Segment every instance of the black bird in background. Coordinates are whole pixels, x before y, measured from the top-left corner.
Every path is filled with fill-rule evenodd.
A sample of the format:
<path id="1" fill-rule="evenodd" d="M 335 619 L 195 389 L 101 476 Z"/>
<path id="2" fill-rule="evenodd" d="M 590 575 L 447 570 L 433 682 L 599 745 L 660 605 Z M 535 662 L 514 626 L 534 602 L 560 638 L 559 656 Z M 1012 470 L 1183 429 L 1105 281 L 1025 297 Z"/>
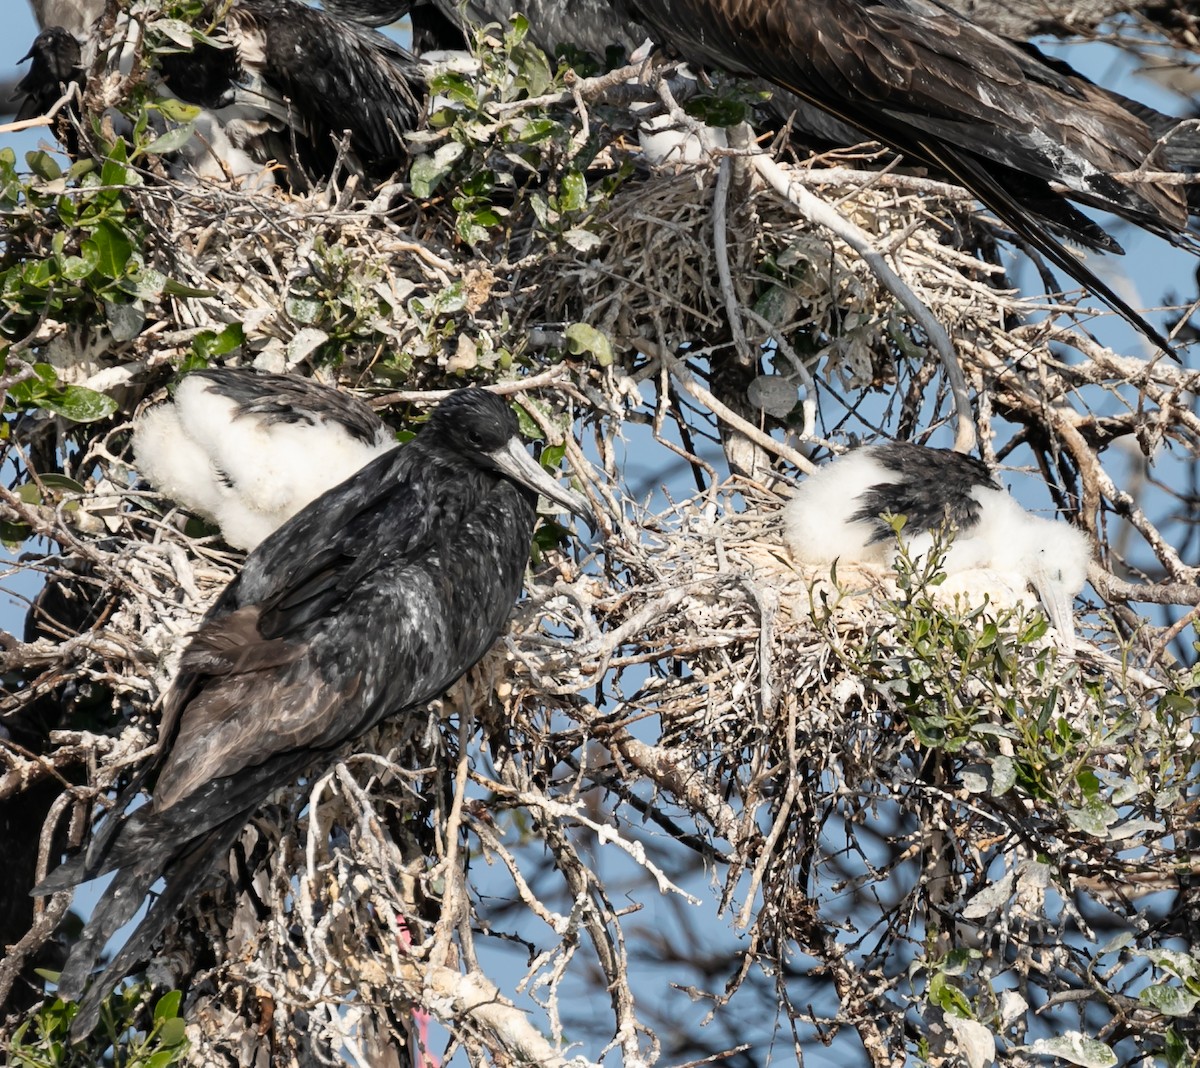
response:
<path id="1" fill-rule="evenodd" d="M 348 137 L 347 166 L 375 180 L 391 176 L 407 157 L 403 135 L 419 125 L 425 84 L 422 64 L 408 51 L 379 32 L 296 0 L 233 0 L 209 5 L 206 17 L 221 15 L 214 42 L 196 41 L 192 50 L 157 55 L 158 74 L 168 94 L 205 109 L 195 122 L 198 137 L 181 151 L 200 177 L 220 177 L 223 170 L 239 177 L 248 175 L 250 159 L 260 168 L 272 159 L 284 164 L 289 185 L 302 189 L 330 171 L 338 156 L 337 140 Z M 35 65 L 19 88 L 26 95 L 21 113 L 43 111 L 60 96 L 66 42 L 73 39 L 82 51 L 82 69 L 76 53 L 76 81 L 94 56 L 104 0 L 82 0 L 68 8 L 44 1 L 34 7 L 43 31 L 34 46 Z M 53 63 L 38 63 L 39 50 L 47 51 Z"/>
<path id="2" fill-rule="evenodd" d="M 330 761 L 336 749 L 386 718 L 421 707 L 439 695 L 481 658 L 502 630 L 522 584 L 532 538 L 538 492 L 592 524 L 587 503 L 540 468 L 521 444 L 516 417 L 502 399 L 481 389 L 459 390 L 443 401 L 415 440 L 380 457 L 305 508 L 259 546 L 204 620 L 183 654 L 180 673 L 165 699 L 157 752 L 100 826 L 85 852 L 58 867 L 34 892 L 54 893 L 110 871 L 116 872 L 61 973 L 57 992 L 65 999 L 78 1000 L 108 939 L 134 915 L 154 883 L 163 876 L 166 885 L 130 938 L 91 986 L 71 1027 L 77 1040 L 94 1029 L 102 998 L 147 955 L 154 940 L 236 839 L 248 818 L 273 790 Z M 150 803 L 130 811 L 140 779 L 156 774 Z"/>
<path id="3" fill-rule="evenodd" d="M 39 33 L 29 51 L 20 62 L 30 61 L 30 70 L 16 85 L 17 93 L 23 98 L 16 114 L 16 121 L 24 121 L 48 112 L 64 93 L 69 85 L 78 83 L 83 76 L 79 43 L 74 36 L 61 26 L 51 26 Z"/>
<path id="4" fill-rule="evenodd" d="M 1189 210 L 1186 194 L 1179 187 L 1114 177 L 1144 167 L 1164 171 L 1195 160 L 1195 136 L 1184 134 L 1176 151 L 1156 145 L 1159 134 L 1174 121 L 1102 90 L 1062 63 L 1049 61 L 1033 47 L 1005 41 L 933 0 L 629 0 L 632 8 L 688 59 L 764 77 L 912 159 L 930 166 L 967 188 L 1021 238 L 1169 352 L 1167 341 L 1064 245 L 1064 240 L 1098 251 L 1121 253 L 1121 247 L 1099 226 L 1072 206 L 1070 200 L 1108 211 L 1172 242 L 1184 244 Z"/>

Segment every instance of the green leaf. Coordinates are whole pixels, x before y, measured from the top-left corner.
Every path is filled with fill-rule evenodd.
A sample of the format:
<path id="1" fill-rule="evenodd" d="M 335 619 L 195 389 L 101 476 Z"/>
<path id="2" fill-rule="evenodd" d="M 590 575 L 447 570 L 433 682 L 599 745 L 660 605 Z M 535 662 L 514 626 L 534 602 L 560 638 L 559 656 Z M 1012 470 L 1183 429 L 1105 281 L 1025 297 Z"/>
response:
<path id="1" fill-rule="evenodd" d="M 190 140 L 194 133 L 194 124 L 189 122 L 183 125 L 177 126 L 158 137 L 144 147 L 143 151 L 148 154 L 164 154 L 178 151 Z"/>
<path id="2" fill-rule="evenodd" d="M 603 332 L 585 323 L 572 323 L 567 327 L 565 334 L 569 351 L 576 355 L 589 354 L 593 356 L 597 364 L 603 367 L 613 364 L 613 353 L 610 341 Z"/>
<path id="3" fill-rule="evenodd" d="M 62 278 L 67 281 L 80 281 L 91 275 L 99 264 L 99 254 L 94 245 L 85 242 L 81 248 L 81 255 L 65 256 L 60 267 Z"/>
<path id="4" fill-rule="evenodd" d="M 1178 987 L 1155 984 L 1142 991 L 1138 999 L 1166 1016 L 1183 1016 L 1190 1015 L 1200 999 L 1200 995 L 1191 994 Z"/>
<path id="5" fill-rule="evenodd" d="M 67 175 L 70 180 L 75 181 L 89 174 L 93 173 L 96 167 L 96 161 L 88 157 L 88 159 L 76 161 L 67 171 Z"/>
<path id="6" fill-rule="evenodd" d="M 465 150 L 464 146 L 457 142 L 451 141 L 437 149 L 433 154 L 418 156 L 413 162 L 409 176 L 413 194 L 421 200 L 431 197 L 441 181 L 452 169 Z"/>
<path id="7" fill-rule="evenodd" d="M 107 323 L 114 340 L 121 341 L 128 341 L 138 336 L 145 325 L 146 317 L 141 308 L 136 304 L 105 301 L 104 305 Z"/>
<path id="8" fill-rule="evenodd" d="M 216 294 L 216 290 L 201 288 L 196 288 L 169 278 L 163 281 L 163 295 L 185 297 L 210 297 Z"/>
<path id="9" fill-rule="evenodd" d="M 39 290 L 47 289 L 54 280 L 54 266 L 51 260 L 37 260 L 26 264 L 21 270 L 21 280 L 28 287 Z"/>
<path id="10" fill-rule="evenodd" d="M 182 990 L 171 990 L 161 997 L 155 1005 L 153 1017 L 156 1022 L 172 1018 L 178 1017 L 182 998 Z"/>
<path id="11" fill-rule="evenodd" d="M 1101 786 L 1100 780 L 1090 768 L 1083 768 L 1076 775 L 1076 782 L 1084 796 L 1090 799 L 1098 796 Z"/>
<path id="12" fill-rule="evenodd" d="M 582 210 L 586 206 L 587 200 L 587 186 L 586 181 L 582 173 L 578 171 L 572 171 L 564 175 L 561 182 L 558 200 L 558 208 L 561 212 Z"/>
<path id="13" fill-rule="evenodd" d="M 58 164 L 50 154 L 43 150 L 26 152 L 25 161 L 31 172 L 41 179 L 48 181 L 53 181 L 62 177 L 62 171 Z"/>
<path id="14" fill-rule="evenodd" d="M 475 214 L 460 213 L 456 220 L 455 230 L 459 239 L 468 245 L 473 246 L 485 240 L 488 236 L 488 232 L 485 226 L 477 224 Z"/>
<path id="15" fill-rule="evenodd" d="M 743 101 L 724 97 L 704 96 L 697 96 L 686 102 L 684 109 L 689 116 L 709 126 L 718 127 L 728 127 L 737 125 L 746 120 L 749 109 Z"/>
<path id="16" fill-rule="evenodd" d="M 1200 978 L 1200 961 L 1186 953 L 1178 951 L 1165 949 L 1149 949 L 1143 955 L 1158 967 L 1163 968 L 1184 979 Z"/>
<path id="17" fill-rule="evenodd" d="M 160 98 L 155 101 L 155 107 L 167 118 L 178 123 L 192 123 L 200 114 L 202 109 L 197 106 L 185 103 L 177 99 L 171 98 Z"/>
<path id="18" fill-rule="evenodd" d="M 164 1046 L 177 1046 L 186 1038 L 186 1023 L 181 1017 L 175 1017 L 165 1021 L 160 1032 L 160 1040 Z"/>
<path id="19" fill-rule="evenodd" d="M 533 144 L 552 136 L 563 128 L 560 124 L 546 118 L 535 118 L 525 123 L 518 136 L 520 143 Z"/>
<path id="20" fill-rule="evenodd" d="M 1014 760 L 1007 756 L 997 756 L 991 760 L 992 774 L 992 795 L 999 798 L 1015 785 L 1017 778 L 1017 769 Z"/>
<path id="21" fill-rule="evenodd" d="M 201 331 L 192 340 L 191 348 L 195 355 L 206 362 L 212 358 L 227 354 L 241 346 L 245 340 L 244 329 L 240 323 L 231 323 L 218 332 L 210 330 Z"/>
<path id="22" fill-rule="evenodd" d="M 1090 799 L 1082 808 L 1066 808 L 1066 814 L 1069 822 L 1077 828 L 1095 837 L 1104 838 L 1108 837 L 1108 828 L 1119 819 L 1118 811 L 1100 797 Z"/>
<path id="23" fill-rule="evenodd" d="M 570 228 L 563 233 L 563 239 L 572 247 L 581 252 L 586 253 L 590 252 L 602 243 L 602 238 L 593 232 L 582 228 Z"/>
<path id="24" fill-rule="evenodd" d="M 1049 622 L 1045 616 L 1038 615 L 1033 617 L 1031 624 L 1021 632 L 1018 639 L 1021 644 L 1028 644 L 1036 642 L 1045 635 L 1049 628 Z"/>
<path id="25" fill-rule="evenodd" d="M 101 220 L 95 227 L 90 238 L 83 242 L 85 249 L 89 244 L 94 248 L 97 259 L 97 269 L 103 276 L 114 279 L 120 278 L 124 273 L 133 251 L 131 242 L 119 228 L 107 220 Z"/>
<path id="26" fill-rule="evenodd" d="M 954 949 L 948 953 L 940 968 L 945 975 L 961 975 L 965 973 L 972 960 L 979 957 L 979 952 L 966 949 Z"/>
<path id="27" fill-rule="evenodd" d="M 39 481 L 47 488 L 63 490 L 70 493 L 83 494 L 87 492 L 83 485 L 68 476 L 55 472 L 47 472 L 38 476 Z"/>
<path id="28" fill-rule="evenodd" d="M 510 16 L 509 22 L 511 27 L 506 36 L 505 44 L 510 48 L 522 42 L 529 32 L 529 21 L 523 14 L 517 13 Z"/>
<path id="29" fill-rule="evenodd" d="M 57 387 L 57 373 L 52 366 L 42 363 L 33 364 L 33 376 L 11 385 L 7 392 L 7 397 L 16 407 L 36 406 L 40 400 Z"/>
<path id="30" fill-rule="evenodd" d="M 285 301 L 285 309 L 290 318 L 298 324 L 311 324 L 321 319 L 322 305 L 318 300 L 301 297 L 288 297 Z"/>
<path id="31" fill-rule="evenodd" d="M 194 353 L 189 353 L 180 362 L 176 369 L 177 375 L 181 377 L 192 371 L 206 369 L 209 365 L 208 361 Z"/>
<path id="32" fill-rule="evenodd" d="M 56 396 L 46 398 L 40 406 L 57 414 L 78 423 L 87 423 L 107 418 L 115 412 L 118 406 L 116 401 L 107 395 L 81 386 L 69 385 Z"/>
<path id="33" fill-rule="evenodd" d="M 963 993 L 946 979 L 945 975 L 939 972 L 934 974 L 930 979 L 929 992 L 929 1000 L 945 1012 L 967 1019 L 973 1019 L 973 1014 L 969 1001 Z"/>
<path id="34" fill-rule="evenodd" d="M 1169 1068 L 1194 1068 L 1195 1062 L 1194 1056 L 1188 1042 L 1172 1028 L 1166 1030 L 1164 1050 Z"/>
<path id="35" fill-rule="evenodd" d="M 101 168 L 100 182 L 103 187 L 116 187 L 128 185 L 128 173 L 125 165 L 128 161 L 127 151 L 125 143 L 122 139 L 117 139 L 113 144 L 108 156 Z"/>
<path id="36" fill-rule="evenodd" d="M 22 523 L 15 523 L 0 519 L 0 542 L 10 549 L 16 550 L 33 535 L 32 528 Z"/>
<path id="37" fill-rule="evenodd" d="M 1054 1056 L 1085 1068 L 1110 1068 L 1117 1063 L 1117 1057 L 1110 1047 L 1098 1040 L 1089 1038 L 1076 1031 L 1070 1031 L 1058 1037 L 1050 1039 L 1039 1039 L 1029 1046 L 1016 1048 L 1038 1055 Z"/>
<path id="38" fill-rule="evenodd" d="M 455 103 L 474 109 L 478 107 L 478 100 L 473 83 L 461 73 L 449 70 L 435 76 L 429 81 L 428 90 L 431 97 L 443 96 Z"/>

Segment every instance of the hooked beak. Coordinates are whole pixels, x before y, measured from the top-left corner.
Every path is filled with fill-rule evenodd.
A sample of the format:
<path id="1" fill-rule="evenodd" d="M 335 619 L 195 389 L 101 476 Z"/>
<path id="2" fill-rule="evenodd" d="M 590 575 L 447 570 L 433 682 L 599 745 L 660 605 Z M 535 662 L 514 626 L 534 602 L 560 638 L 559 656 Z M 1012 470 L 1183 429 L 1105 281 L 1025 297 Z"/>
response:
<path id="1" fill-rule="evenodd" d="M 513 436 L 501 447 L 487 454 L 494 466 L 518 483 L 566 509 L 585 521 L 594 536 L 597 529 L 595 517 L 589 505 L 583 497 L 552 477 L 544 468 L 533 459 L 517 436 Z"/>
<path id="2" fill-rule="evenodd" d="M 1066 590 L 1060 575 L 1045 567 L 1037 567 L 1032 574 L 1032 583 L 1043 605 L 1049 620 L 1056 630 L 1060 643 L 1068 649 L 1077 646 L 1073 611 L 1073 594 Z"/>

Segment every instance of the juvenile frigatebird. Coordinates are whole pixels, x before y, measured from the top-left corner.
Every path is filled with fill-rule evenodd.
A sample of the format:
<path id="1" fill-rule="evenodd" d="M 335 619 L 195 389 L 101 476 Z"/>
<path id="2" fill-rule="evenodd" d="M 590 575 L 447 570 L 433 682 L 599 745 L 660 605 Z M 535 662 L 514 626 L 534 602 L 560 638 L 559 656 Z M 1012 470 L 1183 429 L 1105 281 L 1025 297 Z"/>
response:
<path id="1" fill-rule="evenodd" d="M 302 510 L 256 549 L 205 619 L 183 653 L 180 673 L 164 700 L 158 747 L 152 760 L 117 801 L 83 853 L 61 865 L 35 892 L 57 892 L 107 872 L 116 872 L 62 970 L 57 990 L 64 999 L 78 999 L 107 940 L 132 917 L 160 876 L 166 885 L 134 932 L 89 989 L 71 1027 L 75 1039 L 93 1029 L 103 997 L 146 956 L 154 940 L 234 842 L 248 818 L 273 790 L 331 761 L 339 746 L 362 735 L 386 716 L 406 714 L 436 698 L 481 658 L 502 630 L 522 585 L 534 527 L 538 492 L 591 523 L 591 512 L 583 498 L 558 483 L 530 457 L 521 443 L 516 417 L 501 397 L 467 388 L 444 399 L 416 439 L 385 454 Z M 149 803 L 130 809 L 143 778 L 156 777 Z"/>
<path id="2" fill-rule="evenodd" d="M 303 507 L 396 445 L 395 437 L 368 406 L 350 395 L 298 376 L 261 373 L 249 369 L 215 368 L 188 373 L 180 382 L 172 402 L 156 405 L 136 420 L 132 444 L 139 472 L 153 487 L 192 512 L 218 525 L 227 544 L 249 551 Z"/>
<path id="3" fill-rule="evenodd" d="M 424 70 L 416 57 L 382 33 L 295 0 L 232 0 L 209 5 L 208 17 L 221 16 L 215 31 L 191 49 L 157 55 L 156 62 L 163 93 L 204 109 L 195 122 L 198 135 L 181 150 L 192 172 L 202 177 L 249 177 L 247 161 L 253 158 L 259 168 L 272 160 L 284 164 L 289 184 L 301 188 L 329 172 L 338 156 L 338 140 L 348 138 L 347 166 L 371 178 L 389 177 L 408 156 L 403 136 L 418 125 L 424 88 Z M 56 25 L 51 19 L 69 19 L 69 29 L 81 45 L 85 71 L 98 48 L 98 24 L 105 0 L 80 0 L 72 12 L 47 2 L 35 9 L 44 32 Z M 22 88 L 27 101 L 46 98 L 59 82 L 43 78 Z"/>
<path id="4" fill-rule="evenodd" d="M 892 527 L 880 517 L 885 514 L 906 516 L 901 536 L 914 556 L 926 555 L 933 544 L 935 533 L 951 527 L 954 535 L 942 565 L 947 575 L 989 571 L 1006 590 L 1020 593 L 1032 584 L 1061 639 L 1069 645 L 1074 635 L 1072 601 L 1084 586 L 1092 551 L 1087 536 L 1076 527 L 1030 514 L 1004 491 L 982 460 L 950 451 L 899 442 L 857 448 L 819 469 L 799 486 L 783 511 L 783 534 L 795 560 L 808 565 L 827 565 L 836 561 L 890 567 L 899 548 Z"/>
<path id="5" fill-rule="evenodd" d="M 16 121 L 23 121 L 47 113 L 64 94 L 69 86 L 80 82 L 82 78 L 81 53 L 78 42 L 72 34 L 60 26 L 51 26 L 37 35 L 29 51 L 20 62 L 30 61 L 30 69 L 16 85 L 17 94 L 23 99 L 16 113 Z"/>

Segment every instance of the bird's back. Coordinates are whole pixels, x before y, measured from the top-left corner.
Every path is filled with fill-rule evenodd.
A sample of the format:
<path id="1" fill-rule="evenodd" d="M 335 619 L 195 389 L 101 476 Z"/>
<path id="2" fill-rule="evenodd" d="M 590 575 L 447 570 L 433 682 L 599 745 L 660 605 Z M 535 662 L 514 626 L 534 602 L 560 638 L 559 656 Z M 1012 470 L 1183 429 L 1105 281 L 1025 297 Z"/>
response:
<path id="1" fill-rule="evenodd" d="M 206 782 L 228 778 L 289 751 L 310 754 L 337 746 L 389 716 L 429 702 L 480 659 L 502 627 L 519 592 L 536 512 L 530 495 L 507 480 L 469 464 L 455 463 L 417 440 L 368 464 L 358 476 L 316 501 L 263 542 L 208 617 L 184 654 L 181 668 L 192 677 L 176 687 L 174 704 L 165 709 L 163 729 L 167 755 L 155 791 L 155 807 L 169 809 Z M 246 797 L 247 808 L 262 799 Z"/>

